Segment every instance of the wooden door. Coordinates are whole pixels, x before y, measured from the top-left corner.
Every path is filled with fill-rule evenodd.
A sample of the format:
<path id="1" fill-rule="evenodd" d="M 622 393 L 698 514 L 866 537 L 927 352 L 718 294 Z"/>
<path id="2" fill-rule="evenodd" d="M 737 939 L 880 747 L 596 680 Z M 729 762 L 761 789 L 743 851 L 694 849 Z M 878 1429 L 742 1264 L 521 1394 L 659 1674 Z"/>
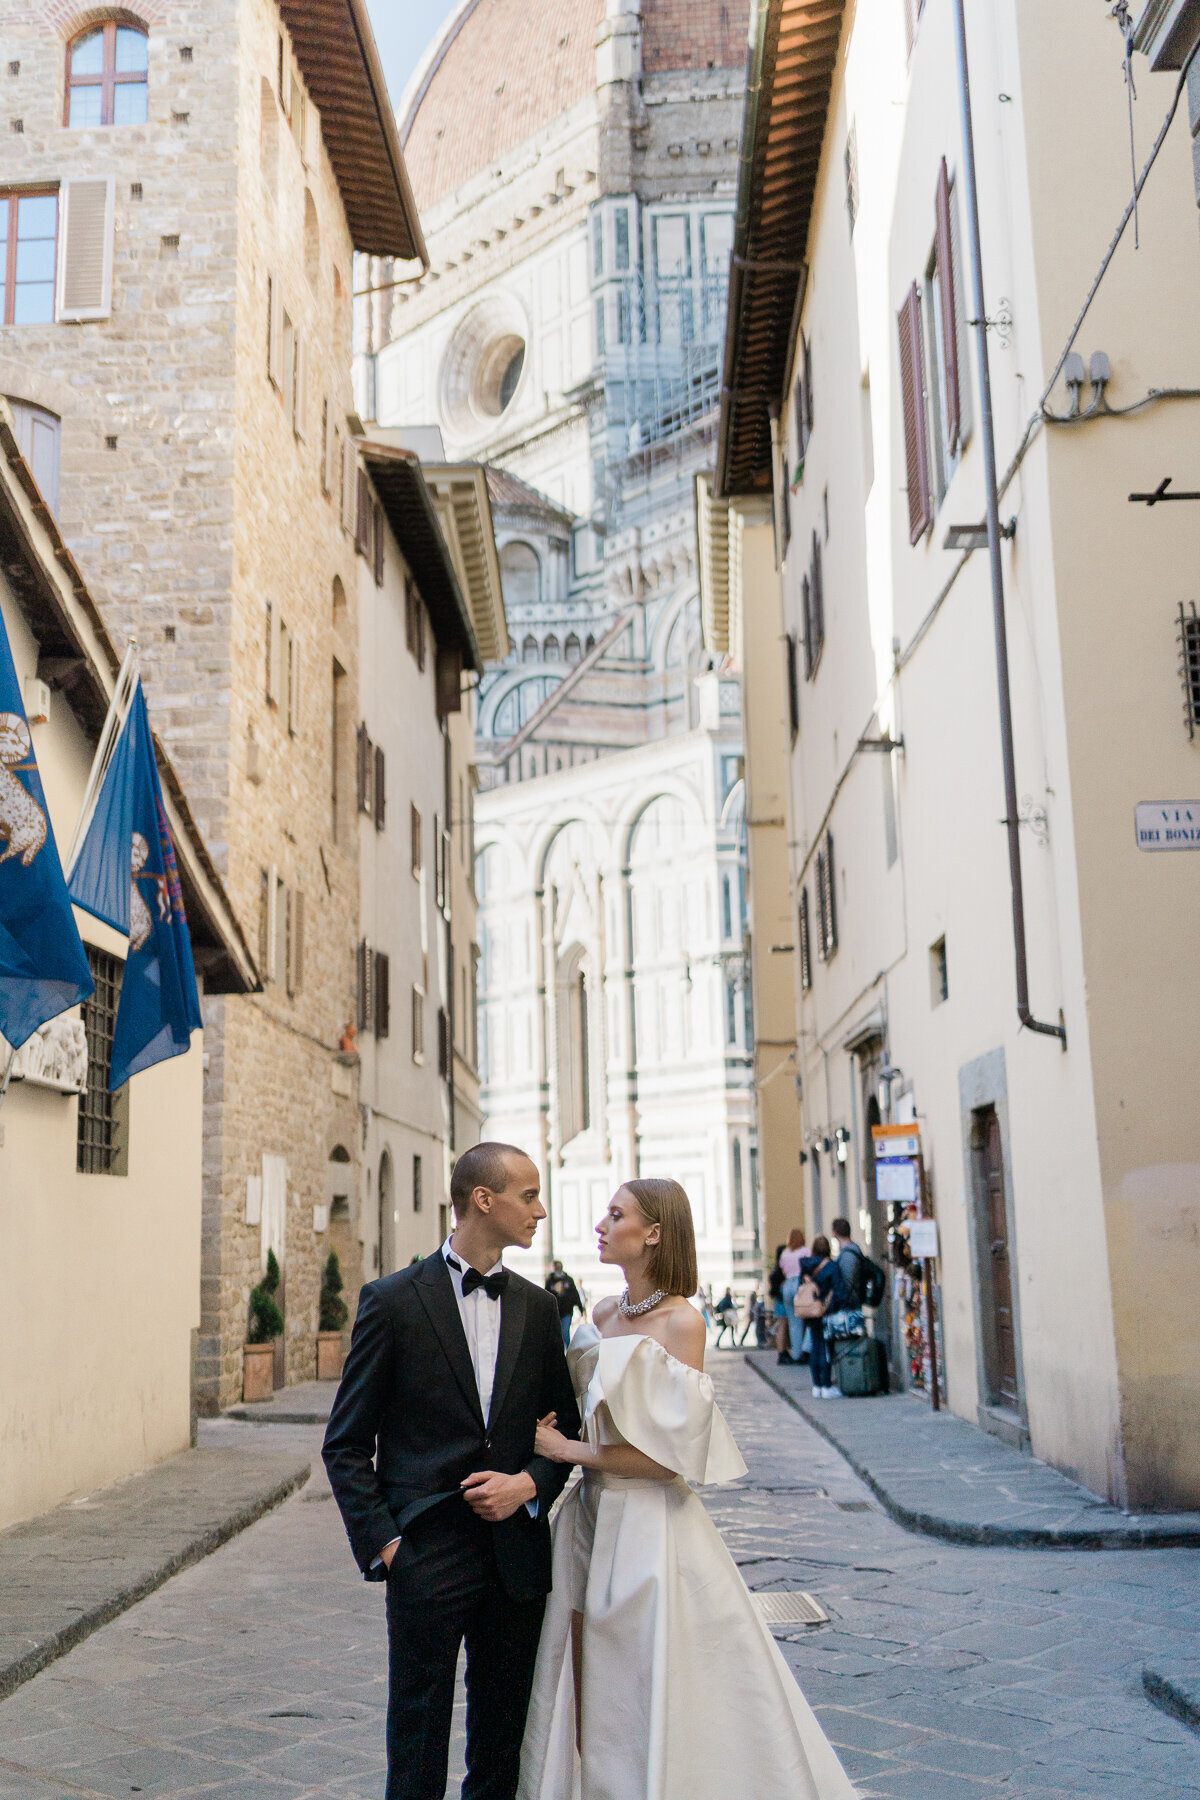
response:
<path id="1" fill-rule="evenodd" d="M 990 1254 L 991 1338 L 994 1351 L 993 1388 L 996 1400 L 1016 1411 L 1018 1404 L 1017 1364 L 1012 1295 L 1012 1277 L 1001 1135 L 999 1121 L 994 1109 L 988 1108 L 981 1122 L 984 1127 L 983 1170 L 986 1204 L 986 1231 Z"/>

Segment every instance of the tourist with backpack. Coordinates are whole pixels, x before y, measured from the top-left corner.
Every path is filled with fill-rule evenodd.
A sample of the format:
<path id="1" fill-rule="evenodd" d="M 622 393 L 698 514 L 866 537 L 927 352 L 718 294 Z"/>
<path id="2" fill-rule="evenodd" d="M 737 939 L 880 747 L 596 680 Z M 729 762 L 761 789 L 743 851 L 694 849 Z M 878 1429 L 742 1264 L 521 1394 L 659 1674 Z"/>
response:
<path id="1" fill-rule="evenodd" d="M 836 1218 L 831 1227 L 836 1248 L 841 1304 L 825 1316 L 825 1332 L 838 1375 L 839 1392 L 856 1396 L 888 1391 L 886 1356 L 881 1343 L 867 1337 L 863 1306 L 878 1307 L 885 1293 L 885 1272 L 852 1240 L 850 1223 L 844 1218 Z"/>

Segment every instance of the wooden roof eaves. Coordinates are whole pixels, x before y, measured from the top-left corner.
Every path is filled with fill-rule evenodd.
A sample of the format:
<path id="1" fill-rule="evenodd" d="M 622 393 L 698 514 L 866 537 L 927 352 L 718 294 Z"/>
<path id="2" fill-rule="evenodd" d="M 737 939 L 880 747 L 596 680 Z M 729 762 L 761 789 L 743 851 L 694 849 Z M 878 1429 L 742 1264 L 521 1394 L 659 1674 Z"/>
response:
<path id="1" fill-rule="evenodd" d="M 788 349 L 805 277 L 804 260 L 846 0 L 752 0 L 749 61 L 739 162 L 738 199 L 728 301 L 714 496 L 720 498 L 766 485 L 770 477 L 771 440 L 767 407 L 780 396 Z M 795 265 L 773 270 L 763 266 L 773 261 Z"/>

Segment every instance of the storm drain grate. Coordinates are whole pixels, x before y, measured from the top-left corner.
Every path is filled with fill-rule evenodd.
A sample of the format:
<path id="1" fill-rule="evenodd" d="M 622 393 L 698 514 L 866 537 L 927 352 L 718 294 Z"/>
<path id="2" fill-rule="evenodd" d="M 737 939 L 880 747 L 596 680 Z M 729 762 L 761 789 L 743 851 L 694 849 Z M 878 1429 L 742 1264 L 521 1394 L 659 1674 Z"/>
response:
<path id="1" fill-rule="evenodd" d="M 850 1501 L 835 1501 L 834 1503 L 840 1510 L 850 1513 L 863 1513 L 876 1510 L 871 1502 L 858 1500 Z"/>
<path id="2" fill-rule="evenodd" d="M 765 1623 L 772 1625 L 801 1623 L 808 1625 L 816 1625 L 829 1622 L 829 1615 L 811 1594 L 801 1591 L 783 1592 L 774 1591 L 754 1593 L 753 1598 Z"/>

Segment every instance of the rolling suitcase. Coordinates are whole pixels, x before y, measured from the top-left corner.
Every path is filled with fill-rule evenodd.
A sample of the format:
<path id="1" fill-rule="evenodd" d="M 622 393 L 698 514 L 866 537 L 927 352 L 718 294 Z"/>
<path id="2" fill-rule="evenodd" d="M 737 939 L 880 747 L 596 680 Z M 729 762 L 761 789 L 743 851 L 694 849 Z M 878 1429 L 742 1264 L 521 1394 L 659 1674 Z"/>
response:
<path id="1" fill-rule="evenodd" d="M 844 1397 L 864 1397 L 887 1393 L 889 1385 L 887 1361 L 884 1346 L 879 1340 L 865 1336 L 849 1340 L 839 1347 L 836 1358 L 835 1373 L 838 1386 Z"/>

